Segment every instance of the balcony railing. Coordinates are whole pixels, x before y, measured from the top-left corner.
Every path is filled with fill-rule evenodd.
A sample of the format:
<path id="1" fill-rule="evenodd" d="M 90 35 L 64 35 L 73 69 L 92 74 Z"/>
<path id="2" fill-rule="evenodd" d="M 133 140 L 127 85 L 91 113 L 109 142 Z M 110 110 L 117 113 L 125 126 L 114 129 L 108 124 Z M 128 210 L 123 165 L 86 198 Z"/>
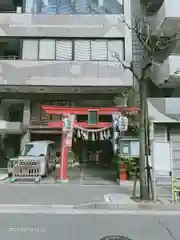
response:
<path id="1" fill-rule="evenodd" d="M 45 1 L 35 0 L 26 0 L 25 13 L 38 13 L 47 14 L 52 13 L 56 14 L 60 13 L 79 14 L 123 14 L 123 0 L 117 1 L 119 0 L 73 0 L 75 1 L 64 0 L 62 4 L 61 1 L 57 0 L 52 0 L 45 3 Z"/>

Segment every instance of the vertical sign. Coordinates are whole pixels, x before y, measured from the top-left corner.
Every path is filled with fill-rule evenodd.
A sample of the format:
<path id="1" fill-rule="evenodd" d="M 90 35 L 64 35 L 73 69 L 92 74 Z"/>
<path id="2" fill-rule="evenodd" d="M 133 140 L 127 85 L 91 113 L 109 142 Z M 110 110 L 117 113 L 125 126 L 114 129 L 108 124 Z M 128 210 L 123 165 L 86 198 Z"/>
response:
<path id="1" fill-rule="evenodd" d="M 66 137 L 65 146 L 70 148 L 71 147 L 72 147 L 73 130 L 73 126 L 75 118 L 75 115 L 68 115 L 68 116 L 64 118 L 63 123 L 64 123 L 63 127 L 63 131 L 66 135 Z"/>
<path id="2" fill-rule="evenodd" d="M 113 121 L 113 146 L 114 154 L 118 154 L 119 152 L 120 146 L 119 141 L 120 137 L 119 122 L 119 118 L 121 117 L 121 113 L 120 112 L 116 113 L 118 112 L 114 112 L 112 115 Z"/>

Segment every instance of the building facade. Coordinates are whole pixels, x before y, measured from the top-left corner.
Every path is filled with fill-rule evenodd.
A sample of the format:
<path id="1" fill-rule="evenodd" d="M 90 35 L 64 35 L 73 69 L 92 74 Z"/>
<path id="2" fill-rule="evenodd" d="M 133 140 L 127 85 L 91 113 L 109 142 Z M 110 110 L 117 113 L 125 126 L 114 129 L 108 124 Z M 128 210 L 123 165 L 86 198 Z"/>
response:
<path id="1" fill-rule="evenodd" d="M 32 139 L 37 140 L 50 133 L 52 139 L 59 133 L 60 129 L 48 129 L 47 122 L 50 121 L 58 120 L 58 116 L 49 116 L 44 113 L 41 108 L 41 104 L 72 106 L 113 106 L 116 95 L 125 91 L 125 89 L 135 87 L 135 83 L 131 73 L 120 66 L 116 56 L 118 56 L 119 60 L 128 63 L 132 61 L 133 57 L 132 33 L 124 23 L 124 19 L 131 26 L 131 0 L 34 0 L 7 0 L 0 3 L 0 68 L 1 124 L 0 129 L 2 134 L 10 134 L 16 137 L 21 144 Z"/>
<path id="2" fill-rule="evenodd" d="M 150 87 L 149 97 L 150 95 L 149 104 L 149 117 L 154 121 L 155 125 L 155 132 L 154 137 L 159 141 L 172 141 L 172 152 L 174 173 L 175 177 L 180 177 L 180 107 L 179 109 L 180 103 L 180 63 L 179 65 L 180 55 L 179 40 L 172 44 L 167 50 L 163 57 L 161 64 L 154 66 L 153 72 L 153 81 Z M 177 0 L 167 1 L 169 0 L 153 0 L 151 5 L 149 9 L 149 21 L 151 25 L 152 32 L 154 35 L 169 36 L 180 33 L 179 22 L 180 24 L 180 2 Z M 142 0 L 143 5 L 148 1 Z"/>

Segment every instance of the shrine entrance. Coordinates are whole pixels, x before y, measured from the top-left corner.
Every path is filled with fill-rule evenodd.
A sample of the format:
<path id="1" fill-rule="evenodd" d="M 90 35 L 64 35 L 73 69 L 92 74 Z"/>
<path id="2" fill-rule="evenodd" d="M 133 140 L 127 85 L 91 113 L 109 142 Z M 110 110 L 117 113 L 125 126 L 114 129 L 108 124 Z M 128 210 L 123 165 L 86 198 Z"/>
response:
<path id="1" fill-rule="evenodd" d="M 78 128 L 74 130 L 74 134 L 72 148 L 76 154 L 77 160 L 79 164 L 78 167 L 73 168 L 69 169 L 68 174 L 69 180 L 79 180 L 81 184 L 111 184 L 116 182 L 116 169 L 113 160 L 112 129 L 112 127 L 106 129 L 78 129 Z"/>
<path id="2" fill-rule="evenodd" d="M 79 183 L 88 183 L 88 179 L 90 184 L 92 183 L 92 179 L 99 181 L 100 179 L 110 181 L 116 183 L 116 170 L 113 164 L 113 156 L 117 150 L 115 149 L 115 145 L 114 137 L 115 137 L 113 125 L 113 113 L 120 113 L 120 107 L 106 108 L 81 108 L 71 107 L 49 106 L 42 106 L 46 113 L 53 115 L 61 115 L 61 121 L 53 122 L 49 122 L 48 126 L 52 128 L 61 128 L 63 133 L 62 134 L 60 150 L 60 168 L 59 173 L 57 177 L 61 182 L 68 182 L 68 180 L 76 180 L 81 182 Z M 79 165 L 68 169 L 68 164 L 71 157 L 72 159 L 73 154 L 73 161 L 79 163 Z M 100 121 L 99 116 L 111 116 L 110 121 Z M 84 121 L 78 119 L 79 116 L 87 116 L 87 119 Z M 126 111 L 133 111 L 129 107 Z M 116 134 L 117 140 L 119 138 Z"/>

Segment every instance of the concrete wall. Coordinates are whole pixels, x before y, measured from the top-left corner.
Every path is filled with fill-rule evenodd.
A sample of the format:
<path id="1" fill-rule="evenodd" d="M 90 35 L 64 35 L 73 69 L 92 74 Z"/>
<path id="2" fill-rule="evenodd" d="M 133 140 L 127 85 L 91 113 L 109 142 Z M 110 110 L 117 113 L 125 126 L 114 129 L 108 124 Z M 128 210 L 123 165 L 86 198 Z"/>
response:
<path id="1" fill-rule="evenodd" d="M 128 10 L 125 10 L 125 14 L 127 11 L 127 15 L 70 15 L 66 14 L 54 15 L 49 14 L 45 15 L 41 14 L 34 14 L 36 15 L 28 14 L 6 13 L 0 14 L 0 36 L 13 36 L 18 37 L 22 36 L 27 37 L 126 37 L 128 33 L 124 24 L 122 21 L 124 18 L 129 22 Z M 125 1 L 127 6 L 126 8 L 129 8 L 128 1 Z"/>
<path id="2" fill-rule="evenodd" d="M 131 73 L 127 70 L 123 70 L 121 66 L 117 66 L 117 62 L 100 62 L 102 63 L 94 62 L 70 62 L 48 61 L 36 61 L 14 60 L 0 60 L 0 85 L 22 85 L 49 86 L 111 86 L 132 86 L 132 77 Z"/>
<path id="3" fill-rule="evenodd" d="M 26 14 L 6 13 L 0 14 L 0 37 L 8 36 L 9 37 L 40 37 L 71 38 L 78 38 L 82 37 L 87 38 L 123 38 L 125 42 L 125 61 L 128 65 L 132 60 L 132 33 L 126 26 L 123 21 L 124 19 L 131 26 L 131 0 L 126 0 L 124 3 L 124 14 L 112 14 L 106 15 L 102 14 L 98 15 L 93 15 L 83 14 L 85 15 L 55 14 Z M 67 62 L 45 61 L 26 61 L 12 60 L 2 61 L 0 63 L 0 84 L 5 85 L 32 85 L 41 86 L 45 85 L 60 86 L 90 86 L 133 86 L 132 75 L 129 71 L 125 71 L 115 62 Z"/>
<path id="4" fill-rule="evenodd" d="M 180 103 L 180 98 L 149 98 L 150 101 L 157 110 L 163 114 L 167 116 L 169 116 L 173 119 L 179 119 L 180 117 L 180 107 L 179 109 Z"/>

